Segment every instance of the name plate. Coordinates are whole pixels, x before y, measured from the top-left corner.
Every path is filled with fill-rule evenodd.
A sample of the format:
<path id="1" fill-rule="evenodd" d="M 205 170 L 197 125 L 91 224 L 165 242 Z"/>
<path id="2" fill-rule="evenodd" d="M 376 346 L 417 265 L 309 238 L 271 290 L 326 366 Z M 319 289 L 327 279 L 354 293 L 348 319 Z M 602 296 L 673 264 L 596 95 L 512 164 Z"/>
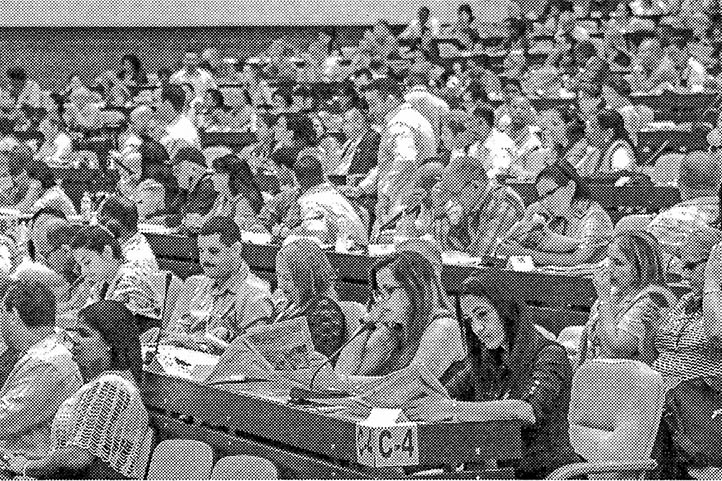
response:
<path id="1" fill-rule="evenodd" d="M 413 466 L 419 464 L 418 438 L 417 424 L 408 422 L 383 427 L 377 426 L 370 426 L 360 422 L 356 427 L 356 447 L 358 463 L 370 467 L 390 467 Z"/>

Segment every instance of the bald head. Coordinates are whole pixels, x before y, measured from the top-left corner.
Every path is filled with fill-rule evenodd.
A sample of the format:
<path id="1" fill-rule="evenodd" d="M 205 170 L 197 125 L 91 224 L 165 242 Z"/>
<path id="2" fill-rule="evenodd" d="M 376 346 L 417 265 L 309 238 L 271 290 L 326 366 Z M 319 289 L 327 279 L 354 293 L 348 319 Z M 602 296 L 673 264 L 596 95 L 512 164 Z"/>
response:
<path id="1" fill-rule="evenodd" d="M 688 154 L 681 162 L 678 177 L 678 186 L 682 200 L 687 200 L 700 197 L 717 195 L 718 190 L 722 176 L 717 158 L 702 151 L 695 151 Z"/>
<path id="2" fill-rule="evenodd" d="M 135 108 L 130 115 L 130 119 L 131 127 L 136 134 L 141 135 L 147 135 L 153 127 L 155 123 L 155 115 L 152 109 L 149 106 L 143 105 Z"/>

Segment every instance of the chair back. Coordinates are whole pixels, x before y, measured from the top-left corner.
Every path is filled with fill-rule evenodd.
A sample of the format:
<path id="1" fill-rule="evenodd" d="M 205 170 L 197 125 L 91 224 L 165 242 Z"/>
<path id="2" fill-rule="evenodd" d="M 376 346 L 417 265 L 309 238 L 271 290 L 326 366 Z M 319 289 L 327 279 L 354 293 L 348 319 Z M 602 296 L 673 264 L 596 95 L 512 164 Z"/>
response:
<path id="1" fill-rule="evenodd" d="M 617 359 L 599 359 L 585 363 L 577 369 L 573 381 L 569 413 L 570 435 L 571 443 L 577 453 L 590 462 L 621 461 L 631 459 L 649 459 L 658 429 L 662 412 L 665 391 L 661 375 L 642 362 Z"/>
<path id="2" fill-rule="evenodd" d="M 198 479 L 209 479 L 213 466 L 213 450 L 209 445 L 203 442 L 189 439 L 173 439 L 161 442 L 156 448 L 153 454 L 146 479 L 153 480 L 175 480 Z"/>
<path id="3" fill-rule="evenodd" d="M 237 479 L 252 480 L 278 479 L 278 472 L 275 466 L 270 460 L 259 457 L 247 455 L 238 455 L 223 457 L 218 461 L 213 469 L 210 480 L 233 480 Z"/>

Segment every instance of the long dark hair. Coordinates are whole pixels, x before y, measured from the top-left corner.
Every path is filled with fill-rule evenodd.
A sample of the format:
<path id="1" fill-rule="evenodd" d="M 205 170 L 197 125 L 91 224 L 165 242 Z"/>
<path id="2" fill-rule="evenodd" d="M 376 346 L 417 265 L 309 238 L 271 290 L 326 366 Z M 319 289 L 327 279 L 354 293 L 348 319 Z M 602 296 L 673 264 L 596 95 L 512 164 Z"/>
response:
<path id="1" fill-rule="evenodd" d="M 125 305 L 116 301 L 103 300 L 83 308 L 78 315 L 81 320 L 100 333 L 106 343 L 111 349 L 111 358 L 110 369 L 120 371 L 126 370 L 131 372 L 138 386 L 142 384 L 142 377 L 143 367 L 140 342 L 140 335 L 135 318 Z"/>
<path id="2" fill-rule="evenodd" d="M 617 140 L 624 140 L 633 151 L 634 149 L 633 144 L 625 127 L 624 123 L 624 119 L 620 113 L 615 110 L 607 109 L 602 109 L 597 114 L 598 123 L 601 130 L 611 129 L 613 134 L 610 144 Z"/>
<path id="3" fill-rule="evenodd" d="M 462 284 L 460 297 L 473 296 L 487 300 L 495 310 L 502 323 L 509 350 L 508 361 L 504 369 L 501 348 L 491 351 L 486 349 L 472 331 L 470 321 L 461 315 L 461 307 L 457 303 L 457 316 L 459 320 L 462 334 L 466 342 L 468 356 L 467 361 L 472 363 L 476 381 L 499 380 L 513 396 L 525 388 L 524 384 L 529 378 L 537 353 L 545 344 L 544 340 L 530 320 L 526 304 L 516 296 L 513 291 L 494 275 L 480 273 L 466 279 Z"/>
<path id="4" fill-rule="evenodd" d="M 546 179 L 550 180 L 560 187 L 566 186 L 570 181 L 574 181 L 576 185 L 573 201 L 580 201 L 585 200 L 592 201 L 591 192 L 586 182 L 578 173 L 572 165 L 565 161 L 562 161 L 545 167 L 537 176 L 535 183 L 536 185 L 542 179 Z"/>
<path id="5" fill-rule="evenodd" d="M 231 195 L 235 196 L 241 194 L 249 203 L 255 214 L 259 214 L 263 205 L 263 198 L 259 187 L 251 171 L 250 167 L 246 161 L 239 158 L 233 154 L 229 154 L 213 160 L 213 168 L 219 172 L 229 174 L 229 186 Z"/>

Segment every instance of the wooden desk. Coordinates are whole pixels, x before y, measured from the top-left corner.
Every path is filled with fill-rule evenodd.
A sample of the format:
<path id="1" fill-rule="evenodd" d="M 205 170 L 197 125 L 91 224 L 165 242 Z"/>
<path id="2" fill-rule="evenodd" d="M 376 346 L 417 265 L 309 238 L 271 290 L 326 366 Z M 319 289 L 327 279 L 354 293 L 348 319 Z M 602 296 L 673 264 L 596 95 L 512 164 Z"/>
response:
<path id="1" fill-rule="evenodd" d="M 154 424 L 160 429 L 162 438 L 168 431 L 182 431 L 179 421 L 172 421 L 171 412 L 193 417 L 193 424 L 185 429 L 202 431 L 201 423 L 228 434 L 211 436 L 212 431 L 205 429 L 205 437 L 224 441 L 218 448 L 229 450 L 232 441 L 251 442 L 256 455 L 263 455 L 281 467 L 281 478 L 312 478 L 388 476 L 395 477 L 404 476 L 402 471 L 364 467 L 357 463 L 356 438 L 356 424 L 352 420 L 319 412 L 310 408 L 295 406 L 267 398 L 257 392 L 243 390 L 252 387 L 248 385 L 209 387 L 191 381 L 146 371 L 143 392 L 144 403 L 154 414 Z M 508 460 L 520 458 L 521 452 L 521 424 L 515 421 L 505 422 L 500 421 L 483 423 L 446 423 L 418 425 L 418 443 L 419 465 L 426 466 L 480 462 L 490 459 Z M 288 464 L 291 456 L 304 458 L 304 463 Z"/>
<path id="2" fill-rule="evenodd" d="M 215 146 L 226 146 L 235 151 L 239 151 L 243 148 L 256 142 L 256 134 L 249 132 L 213 132 L 201 131 L 199 133 L 202 147 L 205 148 Z"/>

